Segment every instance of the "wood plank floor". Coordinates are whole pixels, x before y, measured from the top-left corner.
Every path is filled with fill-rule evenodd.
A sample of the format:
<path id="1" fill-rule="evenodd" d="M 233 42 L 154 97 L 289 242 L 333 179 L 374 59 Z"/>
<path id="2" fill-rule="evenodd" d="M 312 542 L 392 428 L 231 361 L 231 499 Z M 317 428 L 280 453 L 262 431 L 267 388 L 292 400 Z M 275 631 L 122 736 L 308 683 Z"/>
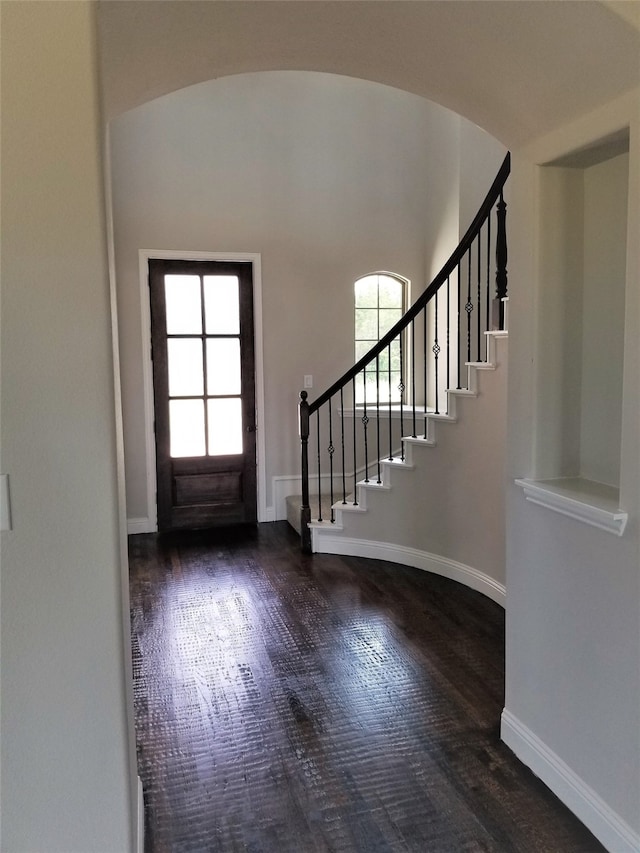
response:
<path id="1" fill-rule="evenodd" d="M 499 721 L 503 703 L 504 620 L 501 608 L 479 594 L 446 579 L 379 561 L 324 555 L 300 555 L 299 540 L 284 521 L 247 529 L 170 536 L 138 535 L 130 538 L 133 661 L 139 768 L 145 791 L 146 853 L 205 851 L 264 853 L 467 853 L 517 851 L 524 853 L 593 853 L 604 848 L 499 741 Z"/>

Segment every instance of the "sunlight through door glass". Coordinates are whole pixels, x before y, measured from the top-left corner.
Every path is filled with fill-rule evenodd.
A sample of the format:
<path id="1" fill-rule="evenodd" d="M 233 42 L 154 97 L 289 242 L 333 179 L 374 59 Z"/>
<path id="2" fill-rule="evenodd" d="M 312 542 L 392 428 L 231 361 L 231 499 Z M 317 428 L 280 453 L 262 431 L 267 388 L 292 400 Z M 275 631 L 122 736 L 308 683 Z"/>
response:
<path id="1" fill-rule="evenodd" d="M 243 452 L 243 442 L 241 400 L 237 398 L 222 398 L 207 400 L 208 412 L 208 424 L 209 456 L 240 454 Z"/>
<path id="2" fill-rule="evenodd" d="M 182 457 L 206 456 L 204 416 L 204 402 L 200 399 L 193 400 L 169 400 L 170 428 L 170 455 L 175 458 Z"/>

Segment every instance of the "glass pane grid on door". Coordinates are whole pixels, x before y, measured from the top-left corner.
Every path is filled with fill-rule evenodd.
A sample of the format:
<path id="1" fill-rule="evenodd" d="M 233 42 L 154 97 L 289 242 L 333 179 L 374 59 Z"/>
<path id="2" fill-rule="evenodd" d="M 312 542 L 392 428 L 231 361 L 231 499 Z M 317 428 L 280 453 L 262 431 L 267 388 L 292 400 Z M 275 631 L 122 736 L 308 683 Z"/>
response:
<path id="1" fill-rule="evenodd" d="M 239 304 L 239 282 L 237 276 L 219 275 L 165 275 L 165 288 L 169 405 L 170 456 L 174 458 L 235 455 L 243 452 L 242 400 Z"/>

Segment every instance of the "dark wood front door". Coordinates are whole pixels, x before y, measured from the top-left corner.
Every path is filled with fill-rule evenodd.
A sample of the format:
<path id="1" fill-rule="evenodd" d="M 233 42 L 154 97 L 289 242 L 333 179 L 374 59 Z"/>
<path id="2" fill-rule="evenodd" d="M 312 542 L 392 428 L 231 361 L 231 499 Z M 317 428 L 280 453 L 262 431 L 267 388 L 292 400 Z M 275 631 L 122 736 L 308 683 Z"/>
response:
<path id="1" fill-rule="evenodd" d="M 149 260 L 156 447 L 158 530 L 199 528 L 256 521 L 256 435 L 252 264 L 248 262 Z"/>

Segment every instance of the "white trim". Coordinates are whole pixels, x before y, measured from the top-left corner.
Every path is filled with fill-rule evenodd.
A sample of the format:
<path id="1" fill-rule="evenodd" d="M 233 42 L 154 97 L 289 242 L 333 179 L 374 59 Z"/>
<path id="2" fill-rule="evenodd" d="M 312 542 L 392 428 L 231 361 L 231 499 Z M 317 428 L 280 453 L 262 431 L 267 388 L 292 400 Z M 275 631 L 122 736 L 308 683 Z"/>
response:
<path id="1" fill-rule="evenodd" d="M 137 780 L 137 816 L 136 839 L 136 853 L 144 853 L 145 826 L 144 815 L 144 802 L 143 787 L 141 778 L 138 775 Z"/>
<path id="2" fill-rule="evenodd" d="M 127 535 L 132 535 L 146 533 L 152 533 L 157 531 L 157 523 L 153 520 L 147 517 L 143 518 L 127 518 Z"/>
<path id="3" fill-rule="evenodd" d="M 117 526 L 120 574 L 121 620 L 127 739 L 129 822 L 131 828 L 135 830 L 137 761 L 131 635 L 128 545 L 127 541 L 126 486 L 120 348 L 113 212 L 112 154 L 111 149 L 110 130 L 107 126 L 104 139 L 104 195 L 107 259 L 108 264 L 113 376 L 113 392 L 116 462 L 117 510 Z"/>
<path id="4" fill-rule="evenodd" d="M 618 508 L 614 508 L 615 501 L 579 488 L 572 489 L 570 484 L 578 481 L 574 480 L 538 481 L 527 479 L 516 479 L 514 483 L 522 488 L 528 501 L 607 532 L 620 536 L 624 533 L 629 514 Z M 584 485 L 590 481 L 581 481 Z M 617 490 L 608 489 L 612 492 Z"/>
<path id="5" fill-rule="evenodd" d="M 161 257 L 155 253 L 139 250 L 139 267 L 142 355 L 143 379 L 143 400 L 145 431 L 146 498 L 147 510 L 147 517 L 153 533 L 157 530 L 156 475 L 156 460 L 154 418 L 153 376 L 152 369 L 151 342 L 150 299 L 148 280 L 148 260 L 152 257 Z"/>
<path id="6" fill-rule="evenodd" d="M 505 586 L 479 570 L 451 559 L 397 544 L 357 539 L 333 535 L 320 527 L 312 528 L 312 550 L 316 553 L 327 553 L 354 556 L 384 560 L 409 566 L 452 579 L 483 594 L 504 608 L 506 601 L 506 593 Z"/>
<path id="7" fill-rule="evenodd" d="M 264 404 L 264 382 L 261 257 L 260 253 L 211 252 L 153 249 L 140 249 L 138 253 L 141 307 L 141 329 L 143 360 L 144 406 L 145 428 L 145 448 L 147 475 L 147 511 L 151 532 L 157 530 L 156 477 L 153 386 L 151 352 L 150 305 L 148 282 L 148 261 L 153 258 L 160 259 L 227 261 L 247 261 L 252 263 L 253 277 L 255 376 L 257 436 L 257 510 L 259 522 L 272 520 L 266 504 L 266 450 Z M 130 519 L 130 525 L 139 519 Z"/>
<path id="8" fill-rule="evenodd" d="M 536 735 L 505 707 L 501 720 L 501 738 L 520 760 L 534 772 L 585 825 L 611 853 L 636 853 L 640 848 L 640 835 L 630 826 L 586 783 Z"/>

